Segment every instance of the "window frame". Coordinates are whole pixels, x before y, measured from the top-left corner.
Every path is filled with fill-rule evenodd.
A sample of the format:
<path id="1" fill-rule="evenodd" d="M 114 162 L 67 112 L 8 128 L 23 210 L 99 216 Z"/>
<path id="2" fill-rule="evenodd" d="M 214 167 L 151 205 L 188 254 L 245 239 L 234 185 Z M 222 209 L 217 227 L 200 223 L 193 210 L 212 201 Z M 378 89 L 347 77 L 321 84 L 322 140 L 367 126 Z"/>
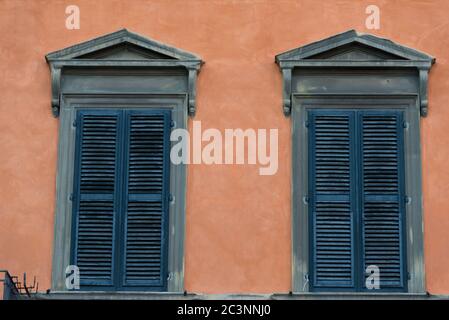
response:
<path id="1" fill-rule="evenodd" d="M 371 109 L 376 110 L 383 109 L 402 109 L 404 113 L 405 128 L 404 135 L 405 189 L 405 193 L 409 200 L 406 205 L 406 236 L 407 289 L 407 293 L 425 293 L 425 276 L 423 250 L 423 234 L 421 174 L 420 133 L 420 111 L 419 98 L 417 94 L 405 94 L 401 95 L 385 94 L 372 95 L 358 94 L 292 94 L 292 101 L 292 243 L 292 292 L 301 293 L 309 292 L 309 281 L 308 277 L 310 265 L 309 254 L 309 238 L 308 187 L 308 143 L 307 110 L 319 108 L 328 109 Z M 380 293 L 373 289 L 373 293 Z"/>
<path id="2" fill-rule="evenodd" d="M 172 111 L 172 130 L 179 128 L 187 129 L 188 114 L 187 116 L 188 98 L 187 94 L 63 94 L 61 98 L 59 133 L 58 162 L 56 184 L 56 207 L 52 275 L 52 289 L 56 291 L 66 291 L 65 282 L 66 278 L 65 269 L 70 263 L 72 243 L 72 205 L 71 196 L 73 192 L 73 186 L 75 159 L 76 128 L 74 124 L 78 109 L 148 109 L 167 109 Z M 168 249 L 168 269 L 167 292 L 184 292 L 184 250 L 185 228 L 186 180 L 187 173 L 185 164 L 174 165 L 170 161 L 170 182 L 169 191 L 172 199 L 169 204 Z"/>

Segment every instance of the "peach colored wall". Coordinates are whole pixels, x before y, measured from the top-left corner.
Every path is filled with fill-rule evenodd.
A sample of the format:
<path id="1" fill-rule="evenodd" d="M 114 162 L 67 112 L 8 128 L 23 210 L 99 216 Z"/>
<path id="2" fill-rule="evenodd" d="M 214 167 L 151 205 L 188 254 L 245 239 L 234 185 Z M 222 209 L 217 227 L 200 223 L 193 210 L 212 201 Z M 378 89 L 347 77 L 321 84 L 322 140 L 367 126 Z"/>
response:
<path id="1" fill-rule="evenodd" d="M 373 32 L 403 44 L 429 53 L 438 59 L 430 75 L 430 114 L 422 123 L 423 174 L 425 229 L 425 256 L 428 292 L 449 294 L 449 216 L 447 210 L 449 203 L 449 136 L 447 126 L 449 122 L 449 19 L 449 1 L 405 1 L 225 0 L 192 1 L 146 0 L 123 1 L 108 0 L 36 1 L 2 0 L 0 4 L 0 179 L 0 268 L 5 268 L 14 274 L 25 272 L 38 277 L 42 290 L 50 286 L 58 122 L 50 113 L 50 73 L 44 59 L 46 53 L 126 27 L 132 31 L 198 54 L 206 61 L 199 78 L 197 120 L 201 120 L 204 128 L 279 128 L 279 172 L 273 176 L 259 176 L 257 166 L 219 166 L 191 165 L 188 169 L 186 259 L 185 289 L 189 291 L 214 293 L 235 292 L 288 292 L 291 287 L 290 179 L 291 167 L 290 119 L 284 117 L 281 111 L 281 76 L 274 63 L 274 54 L 353 28 L 365 33 L 365 6 L 374 3 L 381 8 L 381 29 Z M 81 8 L 81 30 L 65 29 L 65 6 L 75 4 Z"/>

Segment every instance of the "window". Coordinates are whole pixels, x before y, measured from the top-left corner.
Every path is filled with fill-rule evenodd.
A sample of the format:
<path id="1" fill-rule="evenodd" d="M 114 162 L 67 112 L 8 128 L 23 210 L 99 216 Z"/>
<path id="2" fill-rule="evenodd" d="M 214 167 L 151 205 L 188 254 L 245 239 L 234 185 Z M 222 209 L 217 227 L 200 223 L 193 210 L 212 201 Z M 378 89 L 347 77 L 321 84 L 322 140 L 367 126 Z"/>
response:
<path id="1" fill-rule="evenodd" d="M 166 110 L 122 110 L 81 110 L 77 112 L 74 192 L 72 199 L 73 204 L 72 243 L 72 264 L 80 268 L 82 288 L 128 289 L 137 287 L 162 291 L 166 290 L 167 270 L 167 257 L 169 161 L 169 148 L 170 112 Z"/>
<path id="2" fill-rule="evenodd" d="M 170 131 L 177 128 L 187 128 L 187 116 L 195 114 L 195 85 L 197 73 L 202 63 L 195 55 L 161 44 L 125 30 L 121 30 L 47 55 L 52 74 L 52 111 L 60 120 L 59 144 L 53 265 L 52 289 L 58 291 L 70 289 L 66 287 L 66 267 L 76 265 L 80 270 L 80 291 L 156 291 L 183 292 L 186 172 L 184 164 L 174 165 L 170 160 Z"/>
<path id="3" fill-rule="evenodd" d="M 423 251 L 423 230 L 421 188 L 420 135 L 419 125 L 420 117 L 427 115 L 427 77 L 434 59 L 423 53 L 371 35 L 361 35 L 352 30 L 275 56 L 283 75 L 283 112 L 292 118 L 292 182 L 292 239 L 292 284 L 293 292 L 362 292 L 366 293 L 389 292 L 425 293 Z M 373 275 L 378 276 L 379 287 L 367 285 Z"/>
<path id="4" fill-rule="evenodd" d="M 309 211 L 311 215 L 311 230 L 310 235 L 311 251 L 310 286 L 313 291 L 330 290 L 365 290 L 365 271 L 370 266 L 376 266 L 380 272 L 380 286 L 384 289 L 393 289 L 404 290 L 405 284 L 404 208 L 406 200 L 404 195 L 403 130 L 403 116 L 401 111 L 341 110 L 308 110 L 309 132 L 308 152 L 310 165 L 309 188 Z"/>

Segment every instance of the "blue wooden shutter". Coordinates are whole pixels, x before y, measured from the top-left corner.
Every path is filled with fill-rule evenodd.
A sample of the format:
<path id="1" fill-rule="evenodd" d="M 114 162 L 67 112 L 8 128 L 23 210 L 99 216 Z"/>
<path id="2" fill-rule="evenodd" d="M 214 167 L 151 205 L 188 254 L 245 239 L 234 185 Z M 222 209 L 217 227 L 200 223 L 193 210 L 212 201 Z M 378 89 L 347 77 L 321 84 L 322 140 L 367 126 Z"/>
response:
<path id="1" fill-rule="evenodd" d="M 125 162 L 126 174 L 126 199 L 125 203 L 126 211 L 124 269 L 123 281 L 125 286 L 130 286 L 152 288 L 156 290 L 165 290 L 167 277 L 168 227 L 169 168 L 170 124 L 170 110 L 154 110 L 152 111 L 129 111 L 126 115 L 126 122 L 128 135 L 127 140 L 127 158 Z"/>
<path id="2" fill-rule="evenodd" d="M 309 198 L 309 218 L 311 225 L 311 242 L 310 250 L 312 267 L 310 271 L 312 290 L 346 290 L 355 288 L 354 269 L 354 234 L 353 230 L 355 206 L 354 201 L 354 113 L 350 111 L 315 110 L 308 113 L 309 125 Z"/>
<path id="3" fill-rule="evenodd" d="M 114 236 L 115 232 L 118 206 L 117 201 L 117 182 L 119 162 L 119 149 L 118 142 L 120 133 L 120 113 L 116 111 L 78 111 L 77 116 L 77 130 L 73 203 L 73 232 L 72 239 L 74 247 L 72 251 L 72 263 L 80 268 L 81 286 L 112 286 L 114 282 L 113 276 L 114 272 L 115 246 Z"/>
<path id="4" fill-rule="evenodd" d="M 366 111 L 360 113 L 362 144 L 362 179 L 363 193 L 362 207 L 363 271 L 370 265 L 377 265 L 380 269 L 380 289 L 405 289 L 406 278 L 405 271 L 404 221 L 405 217 L 404 202 L 405 197 L 404 190 L 403 128 L 402 112 L 398 111 Z"/>

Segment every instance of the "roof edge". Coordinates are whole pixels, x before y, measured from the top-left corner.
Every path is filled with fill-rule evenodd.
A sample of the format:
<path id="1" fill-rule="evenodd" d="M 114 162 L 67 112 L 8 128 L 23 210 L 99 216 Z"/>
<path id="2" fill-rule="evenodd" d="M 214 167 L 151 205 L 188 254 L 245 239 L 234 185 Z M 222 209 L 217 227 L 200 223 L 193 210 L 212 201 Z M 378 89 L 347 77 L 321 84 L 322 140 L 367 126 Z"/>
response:
<path id="1" fill-rule="evenodd" d="M 117 31 L 82 42 L 59 50 L 48 53 L 45 57 L 47 62 L 50 62 L 56 60 L 69 60 L 76 59 L 78 56 L 104 49 L 117 44 L 129 42 L 148 50 L 152 50 L 171 57 L 178 60 L 196 60 L 202 62 L 201 58 L 197 55 L 187 51 L 179 49 L 130 31 L 124 28 Z"/>
<path id="2" fill-rule="evenodd" d="M 354 28 L 347 31 L 310 43 L 303 46 L 292 49 L 276 55 L 275 58 L 275 62 L 279 64 L 282 61 L 301 60 L 339 47 L 353 42 L 357 42 L 376 49 L 392 54 L 396 55 L 408 60 L 429 61 L 433 64 L 436 60 L 434 57 L 428 54 L 409 47 L 404 46 L 387 39 L 370 34 L 357 32 Z"/>

